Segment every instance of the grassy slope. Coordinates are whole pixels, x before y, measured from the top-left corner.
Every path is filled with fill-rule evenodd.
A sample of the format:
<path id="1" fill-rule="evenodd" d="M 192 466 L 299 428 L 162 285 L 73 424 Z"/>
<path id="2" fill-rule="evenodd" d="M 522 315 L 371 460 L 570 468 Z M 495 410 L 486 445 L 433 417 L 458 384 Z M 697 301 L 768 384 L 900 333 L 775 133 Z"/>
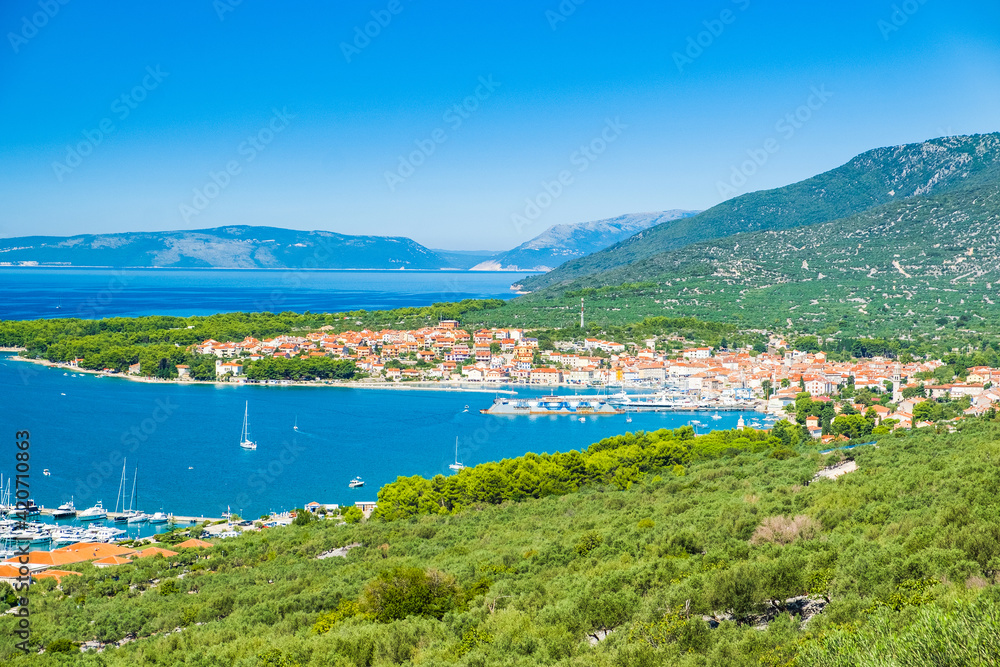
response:
<path id="1" fill-rule="evenodd" d="M 914 196 L 944 192 L 972 181 L 979 183 L 996 182 L 1000 155 L 1000 133 L 938 139 L 924 143 L 876 149 L 862 154 L 842 166 L 814 177 L 782 188 L 745 194 L 722 203 L 694 217 L 658 225 L 600 252 L 569 262 L 546 274 L 527 278 L 520 283 L 529 290 L 564 286 L 582 277 L 608 271 L 695 243 L 745 232 L 788 229 L 845 218 L 885 204 Z"/>
<path id="2" fill-rule="evenodd" d="M 98 634 L 113 638 L 136 631 L 143 639 L 72 664 L 311 665 L 465 664 L 474 665 L 926 664 L 933 652 L 971 621 L 983 643 L 1000 641 L 995 588 L 986 584 L 1000 566 L 1000 426 L 974 423 L 962 434 L 888 438 L 855 454 L 861 470 L 835 481 L 803 486 L 821 463 L 815 454 L 781 460 L 750 454 L 693 465 L 682 478 L 665 473 L 620 492 L 596 486 L 566 496 L 472 508 L 457 514 L 343 527 L 325 525 L 269 531 L 227 542 L 176 583 L 180 592 L 164 595 L 146 580 L 175 576 L 160 559 L 100 572 L 88 567 L 69 597 L 36 588 L 31 601 L 34 641 L 44 643 L 63 637 L 79 640 Z M 490 583 L 440 620 L 416 617 L 384 624 L 351 617 L 323 635 L 310 630 L 320 613 L 357 594 L 380 572 L 399 565 L 433 568 L 454 575 L 466 591 Z M 802 630 L 786 618 L 764 632 L 730 622 L 710 631 L 699 616 L 750 599 L 761 603 L 778 592 L 800 593 L 810 585 L 829 594 L 833 603 Z M 807 515 L 820 525 L 819 533 L 785 546 L 747 542 L 765 517 Z M 3 664 L 64 664 L 57 655 L 12 658 L 11 641 L 0 646 Z M 314 560 L 319 551 L 357 541 L 363 544 L 345 559 Z M 617 628 L 601 645 L 591 646 L 586 635 L 603 625 Z M 906 583 L 930 577 L 942 582 L 915 596 Z M 583 555 L 577 547 L 588 533 L 602 537 L 600 546 Z M 977 617 L 964 601 L 977 597 L 983 610 Z M 0 619 L 0 633 L 9 638 L 13 619 Z M 689 600 L 693 621 L 675 617 Z M 919 633 L 928 623 L 937 629 L 931 638 Z M 165 636 L 147 637 L 180 626 L 185 630 Z M 978 648 L 964 634 L 964 652 Z M 895 653 L 910 660 L 879 662 Z M 955 659 L 954 665 L 988 664 Z M 130 581 L 147 591 L 128 590 Z M 921 642 L 900 640 L 907 633 Z"/>
<path id="3" fill-rule="evenodd" d="M 739 234 L 722 240 L 703 242 L 573 282 L 567 292 L 547 290 L 521 298 L 490 316 L 501 317 L 560 317 L 559 308 L 573 308 L 581 295 L 588 298 L 591 322 L 659 315 L 738 321 L 755 326 L 785 326 L 790 318 L 795 328 L 812 332 L 890 335 L 909 329 L 931 332 L 941 326 L 940 317 L 953 321 L 965 314 L 970 329 L 1000 329 L 1000 318 L 992 304 L 1000 277 L 1000 241 L 996 231 L 1000 222 L 1000 187 L 995 182 L 954 189 L 946 193 L 894 202 L 842 220 L 786 230 Z M 642 280 L 638 287 L 613 287 Z"/>

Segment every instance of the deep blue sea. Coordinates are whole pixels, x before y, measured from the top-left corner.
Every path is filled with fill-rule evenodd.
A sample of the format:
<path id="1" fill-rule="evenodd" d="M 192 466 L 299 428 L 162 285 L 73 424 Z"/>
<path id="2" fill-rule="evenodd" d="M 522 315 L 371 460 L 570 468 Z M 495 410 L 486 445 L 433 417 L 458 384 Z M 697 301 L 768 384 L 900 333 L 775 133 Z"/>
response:
<path id="1" fill-rule="evenodd" d="M 460 460 L 467 465 L 533 453 L 581 449 L 602 438 L 632 430 L 674 428 L 696 418 L 714 428 L 733 428 L 739 414 L 727 413 L 713 422 L 706 413 L 636 413 L 631 424 L 622 416 L 590 417 L 583 423 L 567 417 L 492 417 L 477 412 L 492 403 L 492 392 L 381 390 L 332 387 L 227 386 L 144 383 L 87 374 L 74 375 L 0 355 L 0 431 L 9 444 L 17 430 L 31 433 L 31 492 L 37 503 L 52 507 L 72 498 L 80 510 L 99 500 L 113 509 L 125 458 L 130 481 L 137 466 L 139 509 L 193 516 L 220 516 L 228 507 L 248 518 L 313 502 L 342 504 L 375 499 L 379 488 L 399 476 L 449 474 L 457 436 Z M 29 269 L 0 268 L 0 318 L 100 317 L 157 314 L 190 315 L 243 310 L 336 311 L 422 305 L 465 298 L 510 297 L 509 285 L 520 276 L 516 273 L 385 271 L 381 272 L 331 271 L 300 272 L 181 270 Z M 249 404 L 250 424 L 259 449 L 247 452 L 238 446 L 245 404 Z M 14 447 L 0 447 L 0 470 L 5 478 L 15 470 Z M 365 487 L 351 491 L 346 484 L 357 475 L 365 479 Z"/>
<path id="2" fill-rule="evenodd" d="M 428 271 L 185 270 L 165 269 L 0 268 L 0 319 L 26 319 L 72 317 L 95 319 L 117 316 L 167 315 L 188 316 L 240 311 L 339 312 L 360 309 L 389 309 L 473 298 L 510 298 L 515 296 L 509 286 L 527 274 L 506 272 Z"/>
<path id="3" fill-rule="evenodd" d="M 466 466 L 536 452 L 579 450 L 602 438 L 628 431 L 678 427 L 695 418 L 718 429 L 735 427 L 738 413 L 722 413 L 723 419 L 712 421 L 707 413 L 635 413 L 631 424 L 622 416 L 590 417 L 583 423 L 568 417 L 493 417 L 477 412 L 491 404 L 493 393 L 324 387 L 230 386 L 141 383 L 89 374 L 74 375 L 0 355 L 0 381 L 5 398 L 0 417 L 0 431 L 10 441 L 18 430 L 31 431 L 31 490 L 37 503 L 52 507 L 73 497 L 78 508 L 90 507 L 98 499 L 113 507 L 125 458 L 130 481 L 137 465 L 139 509 L 186 515 L 218 516 L 228 508 L 250 518 L 314 501 L 343 504 L 376 499 L 378 489 L 398 476 L 450 474 L 456 436 L 459 440 L 459 458 Z M 257 451 L 241 450 L 239 443 L 245 402 L 249 404 L 251 431 L 258 444 Z M 14 447 L 0 447 L 0 469 L 5 477 L 15 471 Z M 346 484 L 357 475 L 366 481 L 364 488 L 352 490 Z"/>

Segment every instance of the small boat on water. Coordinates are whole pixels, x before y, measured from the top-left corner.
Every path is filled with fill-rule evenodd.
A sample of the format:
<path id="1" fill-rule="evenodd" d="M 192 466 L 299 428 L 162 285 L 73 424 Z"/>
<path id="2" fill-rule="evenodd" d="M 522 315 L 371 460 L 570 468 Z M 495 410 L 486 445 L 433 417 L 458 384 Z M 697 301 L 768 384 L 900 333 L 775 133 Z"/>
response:
<path id="1" fill-rule="evenodd" d="M 46 476 L 51 476 L 51 473 L 48 468 L 43 470 L 43 475 Z"/>
<path id="2" fill-rule="evenodd" d="M 293 431 L 299 432 L 299 428 L 297 424 L 297 417 L 296 415 L 293 427 Z"/>
<path id="3" fill-rule="evenodd" d="M 360 477 L 356 477 L 348 483 L 349 488 L 359 488 L 364 486 L 364 481 Z"/>
<path id="4" fill-rule="evenodd" d="M 168 515 L 167 515 L 161 511 L 160 512 L 156 512 L 147 519 L 150 524 L 161 524 L 166 523 L 169 519 Z"/>
<path id="5" fill-rule="evenodd" d="M 143 523 L 149 521 L 150 517 L 149 515 L 140 511 L 136 511 L 127 517 L 127 523 L 132 524 L 136 524 Z"/>
<path id="6" fill-rule="evenodd" d="M 457 436 L 456 438 L 455 447 L 455 462 L 448 467 L 453 470 L 458 471 L 462 470 L 466 468 L 463 464 L 459 462 L 457 458 L 458 448 L 459 441 Z"/>
<path id="7" fill-rule="evenodd" d="M 96 505 L 77 514 L 77 518 L 82 521 L 87 521 L 103 519 L 107 519 L 107 512 L 102 506 L 102 502 L 98 501 Z"/>
<path id="8" fill-rule="evenodd" d="M 249 450 L 256 450 L 257 446 L 256 442 L 250 439 L 248 420 L 248 401 L 245 405 L 245 412 L 241 437 L 240 443 L 240 447 Z"/>
<path id="9" fill-rule="evenodd" d="M 720 414 L 719 414 L 717 410 L 715 413 L 711 415 L 711 418 L 714 420 L 719 420 L 722 418 Z"/>

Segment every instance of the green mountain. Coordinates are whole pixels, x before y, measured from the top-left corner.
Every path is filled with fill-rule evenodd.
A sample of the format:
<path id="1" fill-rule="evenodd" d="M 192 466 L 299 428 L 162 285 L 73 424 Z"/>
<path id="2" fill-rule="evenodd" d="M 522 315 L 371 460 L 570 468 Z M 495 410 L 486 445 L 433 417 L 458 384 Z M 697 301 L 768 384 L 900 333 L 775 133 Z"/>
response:
<path id="1" fill-rule="evenodd" d="M 134 267 L 225 268 L 425 269 L 456 268 L 452 261 L 405 237 L 351 236 L 325 231 L 303 231 L 278 228 L 242 225 L 187 231 L 140 232 L 62 237 L 37 236 L 0 239 L 0 264 L 33 263 L 55 265 Z"/>
<path id="2" fill-rule="evenodd" d="M 786 187 L 746 194 L 724 202 L 693 217 L 668 222 L 639 233 L 600 252 L 568 262 L 548 274 L 530 277 L 521 282 L 524 289 L 533 291 L 552 286 L 565 286 L 582 277 L 608 271 L 695 243 L 746 232 L 787 229 L 842 219 L 890 203 L 939 193 L 974 183 L 997 182 L 1000 134 L 995 134 L 942 138 L 922 143 L 875 149 L 859 155 L 843 166 Z"/>

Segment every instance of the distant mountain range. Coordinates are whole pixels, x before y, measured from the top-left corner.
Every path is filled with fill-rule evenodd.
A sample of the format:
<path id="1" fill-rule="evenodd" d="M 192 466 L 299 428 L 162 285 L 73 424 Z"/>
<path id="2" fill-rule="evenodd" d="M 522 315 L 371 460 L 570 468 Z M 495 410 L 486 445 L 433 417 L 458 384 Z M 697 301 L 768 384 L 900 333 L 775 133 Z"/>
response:
<path id="1" fill-rule="evenodd" d="M 302 231 L 279 228 L 240 225 L 189 231 L 140 232 L 62 237 L 38 236 L 0 239 L 0 266 L 25 264 L 83 266 L 196 268 L 418 269 L 545 271 L 567 260 L 599 250 L 650 226 L 696 213 L 689 210 L 622 216 L 608 220 L 551 227 L 534 239 L 508 252 L 432 250 L 406 237 L 352 236 L 325 231 Z"/>
<path id="2" fill-rule="evenodd" d="M 450 268 L 447 262 L 434 252 L 408 238 L 399 237 L 351 236 L 324 231 L 300 231 L 272 227 L 229 226 L 210 229 L 187 231 L 141 232 L 63 237 L 23 237 L 0 240 L 0 263 L 34 262 L 51 265 L 134 267 L 211 268 L 435 269 Z"/>
<path id="3" fill-rule="evenodd" d="M 696 215 L 699 211 L 670 210 L 661 212 L 632 214 L 591 222 L 555 225 L 533 239 L 511 250 L 494 256 L 473 268 L 479 270 L 548 271 L 570 260 L 590 254 L 656 225 Z"/>

